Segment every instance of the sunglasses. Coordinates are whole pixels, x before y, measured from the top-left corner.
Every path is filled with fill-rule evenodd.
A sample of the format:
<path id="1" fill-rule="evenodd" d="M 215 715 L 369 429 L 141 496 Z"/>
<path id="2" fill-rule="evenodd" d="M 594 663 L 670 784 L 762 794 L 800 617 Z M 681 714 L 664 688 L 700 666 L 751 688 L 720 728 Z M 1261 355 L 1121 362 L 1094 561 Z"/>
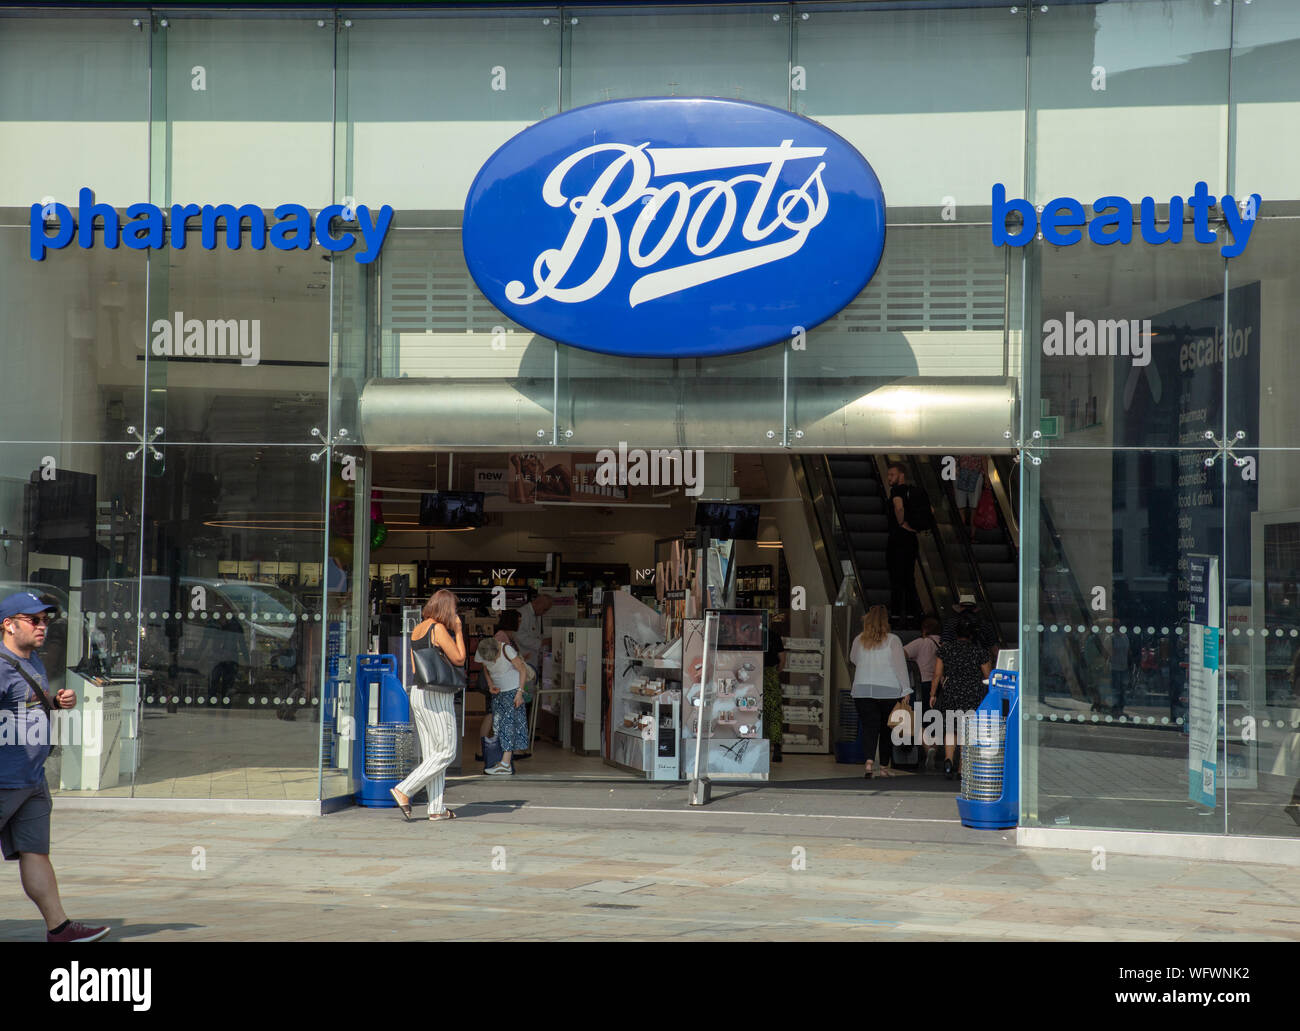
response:
<path id="1" fill-rule="evenodd" d="M 20 619 L 28 622 L 35 626 L 50 625 L 54 620 L 53 616 L 46 614 L 37 615 L 21 614 L 16 614 L 13 618 Z"/>

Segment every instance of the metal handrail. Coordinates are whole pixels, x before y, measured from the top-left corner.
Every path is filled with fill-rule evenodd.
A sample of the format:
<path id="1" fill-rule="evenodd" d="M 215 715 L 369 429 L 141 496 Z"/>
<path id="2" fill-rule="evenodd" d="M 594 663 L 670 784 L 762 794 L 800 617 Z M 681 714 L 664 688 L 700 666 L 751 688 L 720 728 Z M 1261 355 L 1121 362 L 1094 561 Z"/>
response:
<path id="1" fill-rule="evenodd" d="M 997 504 L 1012 544 L 1018 553 L 1020 545 L 1020 533 L 1016 508 L 1010 497 L 1009 476 L 1005 483 L 1002 472 L 994 456 L 990 456 L 986 473 Z M 1017 461 L 1013 457 L 1012 465 Z"/>
<path id="2" fill-rule="evenodd" d="M 1045 530 L 1059 562 L 1069 570 L 1069 584 L 1072 589 L 1073 600 L 1077 607 L 1081 622 L 1087 620 L 1089 611 L 1088 603 L 1073 572 L 1073 567 L 1068 566 L 1065 550 L 1046 501 L 1040 497 L 1039 509 L 1040 531 Z"/>
<path id="3" fill-rule="evenodd" d="M 835 529 L 837 524 L 842 535 L 847 533 L 828 460 L 825 456 L 805 456 L 792 464 L 796 483 L 804 500 L 805 516 L 810 529 L 817 534 L 813 549 L 820 547 L 825 560 L 822 564 L 823 579 L 827 586 L 835 585 L 836 591 L 827 591 L 828 598 L 834 596 L 838 605 L 846 575 L 842 573 L 841 552 L 847 550 L 851 571 L 853 604 L 844 607 L 845 620 L 842 627 L 838 619 L 832 619 L 832 651 L 841 669 L 851 671 L 850 651 L 854 628 L 865 612 L 865 597 L 855 553 L 852 548 L 844 548 L 836 538 Z M 829 731 L 838 739 L 839 729 L 839 705 L 831 705 Z"/>
<path id="4" fill-rule="evenodd" d="M 992 627 L 1000 643 L 1006 644 L 1002 637 L 1001 626 L 986 587 L 985 581 L 964 524 L 953 500 L 938 478 L 933 475 L 933 468 L 926 462 L 925 469 L 931 474 L 925 486 L 935 504 L 934 489 L 941 496 L 947 524 L 952 527 L 967 571 L 970 585 L 976 596 L 978 606 L 985 618 Z M 920 462 L 916 459 L 912 459 L 914 481 L 920 482 Z M 947 559 L 946 550 L 936 538 L 936 546 L 944 558 L 946 568 L 951 570 L 951 565 Z M 959 594 L 959 586 L 954 579 L 952 589 L 954 603 Z"/>
<path id="5" fill-rule="evenodd" d="M 792 465 L 796 484 L 804 501 L 805 513 L 809 526 L 816 529 L 819 540 L 814 542 L 815 550 L 819 544 L 827 559 L 821 564 L 826 595 L 832 599 L 837 596 L 842 583 L 840 544 L 835 538 L 834 523 L 840 519 L 839 504 L 825 456 L 804 456 Z M 849 555 L 860 602 L 862 597 L 855 556 Z M 822 506 L 829 506 L 831 512 L 823 514 Z M 844 523 L 840 520 L 841 533 Z"/>

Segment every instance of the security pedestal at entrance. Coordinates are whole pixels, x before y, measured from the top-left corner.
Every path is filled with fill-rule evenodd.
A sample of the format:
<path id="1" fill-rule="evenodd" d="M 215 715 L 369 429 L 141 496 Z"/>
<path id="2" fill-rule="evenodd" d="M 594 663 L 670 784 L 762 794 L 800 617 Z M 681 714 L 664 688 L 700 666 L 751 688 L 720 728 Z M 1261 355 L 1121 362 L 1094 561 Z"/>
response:
<path id="1" fill-rule="evenodd" d="M 961 734 L 961 792 L 957 800 L 961 821 L 965 826 L 990 829 L 1013 828 L 1018 824 L 1018 778 L 1019 694 L 1018 671 L 996 668 L 990 674 L 988 692 L 972 716 L 965 721 Z"/>
<path id="2" fill-rule="evenodd" d="M 416 751 L 414 733 L 410 723 L 410 704 L 397 673 L 397 658 L 390 654 L 378 655 L 361 655 L 357 656 L 353 715 L 353 766 L 359 786 L 355 796 L 359 805 L 374 807 L 395 807 L 390 791 L 414 769 Z"/>
<path id="3" fill-rule="evenodd" d="M 74 711 L 61 710 L 53 715 L 51 727 L 54 742 L 66 742 L 60 768 L 60 790 L 99 790 L 119 784 L 122 722 L 122 688 L 118 685 L 86 679 L 69 670 L 67 684 L 77 695 L 77 705 Z"/>

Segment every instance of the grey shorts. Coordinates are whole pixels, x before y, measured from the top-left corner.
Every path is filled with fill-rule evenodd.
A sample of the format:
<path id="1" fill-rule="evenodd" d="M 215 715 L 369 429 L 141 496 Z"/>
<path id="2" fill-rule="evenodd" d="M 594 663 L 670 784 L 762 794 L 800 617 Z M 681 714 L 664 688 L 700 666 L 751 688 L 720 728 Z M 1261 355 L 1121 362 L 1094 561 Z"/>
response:
<path id="1" fill-rule="evenodd" d="M 972 490 L 964 491 L 954 485 L 954 492 L 958 508 L 976 509 L 983 490 L 983 476 Z"/>
<path id="2" fill-rule="evenodd" d="M 51 799 L 46 783 L 37 786 L 22 788 L 0 788 L 0 844 L 5 861 L 17 860 L 23 852 L 49 855 Z"/>

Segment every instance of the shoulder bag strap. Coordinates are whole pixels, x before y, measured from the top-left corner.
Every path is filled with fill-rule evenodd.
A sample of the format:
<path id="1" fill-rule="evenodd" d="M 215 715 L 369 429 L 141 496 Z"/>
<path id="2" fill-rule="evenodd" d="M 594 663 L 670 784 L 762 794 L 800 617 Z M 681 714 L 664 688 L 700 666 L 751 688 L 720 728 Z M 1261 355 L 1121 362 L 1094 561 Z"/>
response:
<path id="1" fill-rule="evenodd" d="M 51 715 L 54 708 L 53 702 L 36 680 L 23 668 L 17 659 L 5 653 L 0 653 L 0 657 L 13 666 L 34 691 L 47 716 Z"/>

